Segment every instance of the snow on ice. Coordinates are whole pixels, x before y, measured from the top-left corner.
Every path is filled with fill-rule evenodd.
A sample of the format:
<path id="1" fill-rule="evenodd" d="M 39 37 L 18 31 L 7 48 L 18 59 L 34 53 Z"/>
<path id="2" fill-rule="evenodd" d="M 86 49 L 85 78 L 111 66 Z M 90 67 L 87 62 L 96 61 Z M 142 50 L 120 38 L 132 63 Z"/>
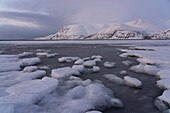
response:
<path id="1" fill-rule="evenodd" d="M 142 86 L 142 82 L 139 80 L 135 78 L 129 76 L 125 76 L 124 78 L 125 84 L 126 84 L 131 87 L 137 88 L 141 88 Z"/>
<path id="2" fill-rule="evenodd" d="M 106 61 L 105 63 L 104 61 L 104 66 L 108 68 L 112 68 L 116 67 L 116 64 L 114 62 L 110 62 Z"/>

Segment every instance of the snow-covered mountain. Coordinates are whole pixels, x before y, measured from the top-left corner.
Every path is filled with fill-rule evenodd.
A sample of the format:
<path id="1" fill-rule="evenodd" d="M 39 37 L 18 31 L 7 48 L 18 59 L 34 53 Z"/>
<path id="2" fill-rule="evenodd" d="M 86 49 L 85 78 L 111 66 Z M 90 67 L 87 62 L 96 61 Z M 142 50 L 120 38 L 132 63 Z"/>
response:
<path id="1" fill-rule="evenodd" d="M 147 36 L 147 32 L 142 29 L 134 27 L 124 24 L 117 24 L 113 26 L 112 26 L 101 31 L 93 35 L 94 36 L 84 37 L 87 39 L 143 39 L 144 36 Z"/>
<path id="2" fill-rule="evenodd" d="M 60 31 L 55 34 L 40 38 L 35 38 L 38 40 L 50 40 L 69 39 L 165 39 L 169 38 L 170 40 L 170 34 L 169 36 L 170 28 L 170 20 L 150 20 L 138 19 L 133 21 L 121 23 L 103 24 L 81 24 L 71 25 L 63 27 Z"/>
<path id="3" fill-rule="evenodd" d="M 108 27 L 110 25 L 108 24 L 74 24 L 76 25 L 71 25 L 65 26 L 55 34 L 54 35 L 50 35 L 45 37 L 39 38 L 35 38 L 38 39 L 53 39 L 51 40 L 60 39 L 82 39 L 84 37 L 89 36 L 98 32 L 103 29 Z"/>
<path id="4" fill-rule="evenodd" d="M 139 19 L 132 21 L 124 23 L 130 26 L 142 29 L 146 31 L 153 32 L 162 32 L 170 28 L 170 20 L 150 20 L 143 19 Z"/>

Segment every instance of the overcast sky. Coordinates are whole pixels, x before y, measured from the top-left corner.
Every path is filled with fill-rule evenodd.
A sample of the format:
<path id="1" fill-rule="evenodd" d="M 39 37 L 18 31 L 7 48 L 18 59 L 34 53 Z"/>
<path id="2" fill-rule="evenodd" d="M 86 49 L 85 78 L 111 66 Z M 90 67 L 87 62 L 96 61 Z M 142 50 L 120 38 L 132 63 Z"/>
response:
<path id="1" fill-rule="evenodd" d="M 140 18 L 147 19 L 161 19 L 170 20 L 170 0 L 0 0 L 0 39 L 12 39 L 25 38 L 23 39 L 33 38 L 50 34 L 56 33 L 62 26 L 71 24 L 84 23 L 107 23 L 127 21 L 136 19 Z"/>

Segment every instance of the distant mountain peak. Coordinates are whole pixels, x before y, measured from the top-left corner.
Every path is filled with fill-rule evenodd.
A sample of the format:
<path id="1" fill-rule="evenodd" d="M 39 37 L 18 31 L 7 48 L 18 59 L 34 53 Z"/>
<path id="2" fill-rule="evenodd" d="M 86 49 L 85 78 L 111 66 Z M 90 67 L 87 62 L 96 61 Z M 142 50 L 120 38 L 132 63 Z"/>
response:
<path id="1" fill-rule="evenodd" d="M 55 34 L 40 38 L 36 38 L 39 39 L 50 40 L 71 39 L 137 39 L 150 38 L 157 39 L 166 38 L 170 38 L 169 31 L 168 29 L 170 28 L 170 20 L 166 21 L 164 20 L 149 20 L 141 19 L 137 19 L 129 22 L 116 24 L 117 23 L 109 24 L 78 24 L 65 26 Z M 166 31 L 167 29 L 168 31 L 168 32 Z"/>

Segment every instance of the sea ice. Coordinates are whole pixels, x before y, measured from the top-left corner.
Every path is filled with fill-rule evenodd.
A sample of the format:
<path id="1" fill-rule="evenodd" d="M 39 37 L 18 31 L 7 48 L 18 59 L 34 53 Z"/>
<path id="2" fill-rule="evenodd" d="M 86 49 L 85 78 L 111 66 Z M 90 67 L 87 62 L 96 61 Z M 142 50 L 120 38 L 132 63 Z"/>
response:
<path id="1" fill-rule="evenodd" d="M 62 63 L 67 62 L 73 62 L 81 58 L 77 57 L 62 57 L 57 60 Z"/>
<path id="2" fill-rule="evenodd" d="M 110 62 L 106 61 L 105 63 L 104 61 L 104 66 L 108 68 L 113 68 L 117 65 L 113 62 Z"/>
<path id="3" fill-rule="evenodd" d="M 157 86 L 162 89 L 170 89 L 170 78 L 165 78 L 167 79 L 158 80 L 157 82 Z"/>
<path id="4" fill-rule="evenodd" d="M 81 73 L 82 73 L 86 70 L 83 65 L 73 65 L 72 68 L 73 69 L 80 72 Z"/>
<path id="5" fill-rule="evenodd" d="M 25 72 L 32 72 L 37 70 L 39 68 L 36 66 L 30 66 L 26 67 L 22 70 Z"/>
<path id="6" fill-rule="evenodd" d="M 160 79 L 170 78 L 170 69 L 166 69 L 159 71 L 157 74 Z"/>
<path id="7" fill-rule="evenodd" d="M 126 60 L 127 61 L 122 61 L 122 65 L 123 64 L 126 66 L 128 66 L 132 64 L 132 61 Z"/>
<path id="8" fill-rule="evenodd" d="M 92 71 L 93 72 L 95 73 L 100 71 L 100 67 L 96 66 L 93 66 Z"/>
<path id="9" fill-rule="evenodd" d="M 96 61 L 94 60 L 88 60 L 90 61 L 85 61 L 83 65 L 87 67 L 92 67 L 96 65 Z"/>
<path id="10" fill-rule="evenodd" d="M 156 107 L 160 110 L 164 110 L 169 109 L 170 103 L 170 90 L 165 90 L 162 95 L 156 98 L 155 103 L 154 103 Z"/>
<path id="11" fill-rule="evenodd" d="M 121 78 L 113 74 L 106 74 L 102 76 L 108 79 L 108 80 L 114 83 L 119 84 L 124 84 L 124 80 Z"/>
<path id="12" fill-rule="evenodd" d="M 62 67 L 64 68 L 53 69 L 51 73 L 51 76 L 54 78 L 60 79 L 61 78 L 67 78 L 73 75 L 80 75 L 80 72 L 69 67 Z"/>
<path id="13" fill-rule="evenodd" d="M 160 69 L 153 65 L 142 64 L 138 64 L 140 65 L 133 66 L 129 69 L 135 72 L 144 73 L 152 75 L 155 75 L 156 76 Z"/>
<path id="14" fill-rule="evenodd" d="M 125 75 L 127 75 L 127 71 L 126 70 L 122 70 L 121 72 L 120 70 L 120 74 Z"/>
<path id="15" fill-rule="evenodd" d="M 22 105 L 33 104 L 37 102 L 45 96 L 49 94 L 56 89 L 58 84 L 58 80 L 51 78 L 47 77 L 43 77 L 45 78 L 42 78 L 42 80 L 33 80 L 22 82 L 13 86 L 10 87 L 6 89 L 6 92 L 10 94 L 9 95 L 4 97 L 1 97 L 0 100 L 0 104 L 7 104 Z"/>
<path id="16" fill-rule="evenodd" d="M 77 65 L 82 65 L 84 62 L 84 60 L 80 59 L 79 59 L 73 63 Z"/>
<path id="17" fill-rule="evenodd" d="M 125 84 L 126 84 L 131 87 L 137 88 L 141 88 L 142 86 L 142 82 L 139 80 L 135 78 L 129 76 L 125 76 L 124 78 Z"/>

